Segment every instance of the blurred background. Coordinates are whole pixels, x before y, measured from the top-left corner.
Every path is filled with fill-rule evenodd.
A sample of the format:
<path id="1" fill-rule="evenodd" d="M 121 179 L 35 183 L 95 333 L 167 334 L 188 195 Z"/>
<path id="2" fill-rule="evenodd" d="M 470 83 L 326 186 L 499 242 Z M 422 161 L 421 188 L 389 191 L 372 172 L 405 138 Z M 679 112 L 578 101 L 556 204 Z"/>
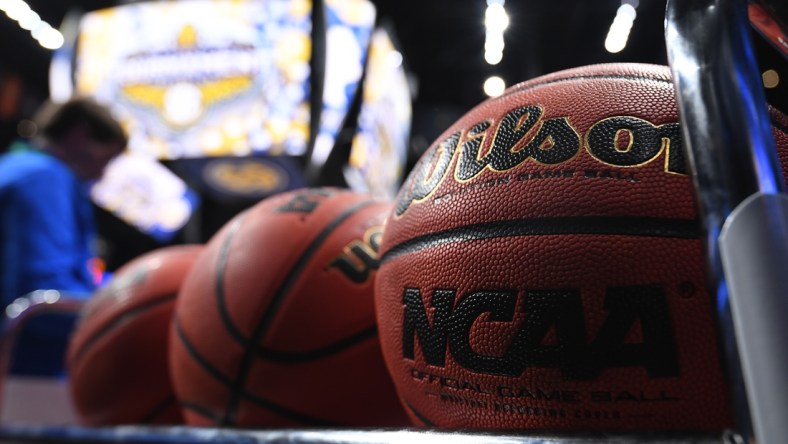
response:
<path id="1" fill-rule="evenodd" d="M 34 112 L 47 100 L 61 100 L 74 93 L 89 94 L 114 105 L 117 114 L 132 136 L 127 154 L 92 191 L 99 219 L 100 251 L 110 271 L 142 253 L 168 244 L 204 242 L 232 216 L 272 193 L 306 185 L 340 185 L 390 198 L 411 166 L 440 133 L 476 104 L 512 85 L 551 72 L 592 63 L 631 62 L 667 64 L 664 30 L 665 0 L 372 0 L 284 0 L 139 2 L 103 0 L 0 0 L 0 121 L 0 150 L 11 149 L 15 140 L 35 135 Z M 755 48 L 769 102 L 785 112 L 788 102 L 788 71 L 785 59 L 762 38 L 755 37 Z"/>

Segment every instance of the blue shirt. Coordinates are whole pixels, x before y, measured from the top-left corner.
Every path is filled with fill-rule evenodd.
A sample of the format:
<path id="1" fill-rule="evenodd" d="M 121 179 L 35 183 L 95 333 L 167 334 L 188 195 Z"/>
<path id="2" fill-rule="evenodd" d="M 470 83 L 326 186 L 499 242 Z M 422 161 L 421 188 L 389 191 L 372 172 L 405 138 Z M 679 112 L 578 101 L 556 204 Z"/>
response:
<path id="1" fill-rule="evenodd" d="M 0 156 L 0 293 L 4 307 L 18 297 L 37 289 L 56 289 L 87 297 L 95 288 L 94 280 L 88 266 L 91 256 L 91 243 L 95 234 L 93 210 L 87 188 L 62 161 L 46 153 L 33 150 L 11 152 Z"/>

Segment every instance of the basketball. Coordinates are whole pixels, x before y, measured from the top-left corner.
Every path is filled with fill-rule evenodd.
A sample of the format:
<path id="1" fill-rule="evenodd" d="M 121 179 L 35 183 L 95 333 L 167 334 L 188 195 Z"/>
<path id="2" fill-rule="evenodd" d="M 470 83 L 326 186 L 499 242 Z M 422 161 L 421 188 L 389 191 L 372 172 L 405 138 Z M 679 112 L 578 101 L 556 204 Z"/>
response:
<path id="1" fill-rule="evenodd" d="M 509 88 L 502 96 L 480 103 L 448 128 L 420 159 L 399 191 L 385 230 L 376 287 L 376 307 L 384 357 L 404 405 L 415 424 L 447 428 L 596 431 L 657 430 L 719 430 L 733 425 L 715 325 L 713 299 L 708 290 L 702 231 L 682 139 L 673 88 L 668 67 L 639 64 L 608 64 L 587 66 L 549 74 Z M 786 117 L 770 109 L 780 124 L 773 127 L 784 166 L 788 144 Z"/>
<path id="2" fill-rule="evenodd" d="M 108 285 L 99 290 L 86 304 L 70 341 L 67 353 L 67 362 L 71 395 L 80 423 L 93 426 L 124 424 L 182 424 L 180 409 L 176 404 L 168 369 L 168 348 L 169 330 L 177 292 L 187 272 L 202 249 L 200 245 L 182 245 L 161 248 L 145 254 L 129 262 L 117 271 Z"/>
<path id="3" fill-rule="evenodd" d="M 377 333 L 374 308 L 374 279 L 378 264 L 378 251 L 383 224 L 392 205 L 355 192 L 325 188 L 308 188 L 271 196 L 230 220 L 213 237 L 187 277 L 178 297 L 171 339 L 171 365 L 174 386 L 188 424 L 203 426 L 277 427 L 344 426 L 397 426 L 409 423 L 384 364 Z"/>

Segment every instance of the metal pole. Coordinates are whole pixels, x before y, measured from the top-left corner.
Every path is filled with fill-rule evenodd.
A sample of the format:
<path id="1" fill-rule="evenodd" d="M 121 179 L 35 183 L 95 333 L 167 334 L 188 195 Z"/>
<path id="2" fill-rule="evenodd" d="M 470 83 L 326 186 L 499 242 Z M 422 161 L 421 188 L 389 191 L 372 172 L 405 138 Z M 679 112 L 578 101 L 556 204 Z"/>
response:
<path id="1" fill-rule="evenodd" d="M 745 0 L 668 0 L 666 19 L 666 38 L 669 59 L 676 87 L 680 118 L 701 214 L 705 225 L 712 290 L 716 296 L 719 324 L 741 434 L 747 442 L 753 433 L 759 443 L 781 443 L 788 437 L 788 358 L 783 342 L 788 336 L 788 234 L 788 197 L 783 193 L 784 183 L 776 153 L 760 77 L 749 39 L 749 25 Z"/>

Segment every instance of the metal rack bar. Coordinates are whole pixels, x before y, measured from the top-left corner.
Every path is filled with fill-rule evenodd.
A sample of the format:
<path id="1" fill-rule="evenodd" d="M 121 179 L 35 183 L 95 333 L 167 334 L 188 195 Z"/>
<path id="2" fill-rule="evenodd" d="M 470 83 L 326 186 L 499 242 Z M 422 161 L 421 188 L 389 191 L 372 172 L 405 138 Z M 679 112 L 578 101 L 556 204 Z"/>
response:
<path id="1" fill-rule="evenodd" d="M 746 0 L 668 0 L 666 19 L 666 41 L 676 89 L 683 134 L 707 236 L 708 257 L 721 331 L 741 434 L 747 442 L 753 434 L 760 443 L 781 443 L 788 434 L 788 396 L 783 389 L 788 386 L 788 356 L 781 341 L 788 336 L 788 274 L 785 269 L 788 259 L 788 198 L 784 193 L 784 182 L 771 131 L 771 126 L 760 76 L 750 40 Z"/>
<path id="2" fill-rule="evenodd" d="M 129 444 L 144 443 L 201 444 L 205 443 L 248 444 L 292 443 L 303 444 L 406 444 L 427 442 L 433 444 L 712 444 L 725 443 L 724 437 L 709 435 L 656 435 L 642 436 L 619 434 L 603 435 L 567 436 L 544 434 L 523 435 L 421 430 L 412 429 L 398 430 L 374 429 L 296 429 L 248 430 L 188 427 L 149 427 L 131 426 L 102 428 L 66 427 L 0 426 L 0 442 L 119 443 Z"/>

